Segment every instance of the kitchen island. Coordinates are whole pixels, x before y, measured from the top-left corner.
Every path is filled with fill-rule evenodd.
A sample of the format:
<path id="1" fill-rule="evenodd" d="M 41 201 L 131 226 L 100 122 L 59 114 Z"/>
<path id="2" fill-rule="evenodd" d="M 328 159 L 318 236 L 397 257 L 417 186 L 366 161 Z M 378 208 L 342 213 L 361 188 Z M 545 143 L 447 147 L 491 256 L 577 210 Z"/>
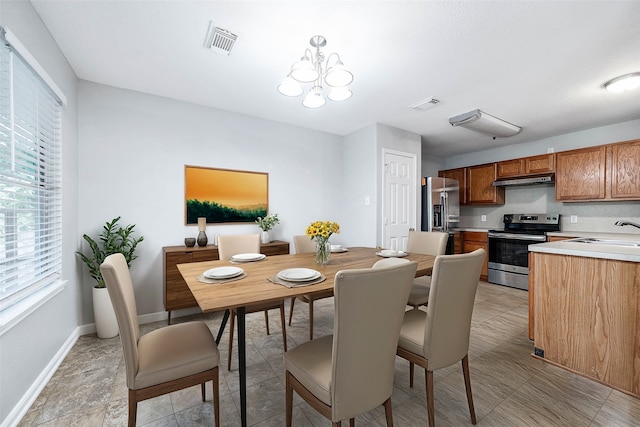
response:
<path id="1" fill-rule="evenodd" d="M 621 241 L 620 245 L 580 242 L 576 239 L 529 246 L 529 262 L 530 336 L 534 341 L 535 357 L 593 379 L 636 397 L 640 398 L 640 246 L 632 246 L 633 242 L 640 242 L 640 236 L 616 239 Z"/>

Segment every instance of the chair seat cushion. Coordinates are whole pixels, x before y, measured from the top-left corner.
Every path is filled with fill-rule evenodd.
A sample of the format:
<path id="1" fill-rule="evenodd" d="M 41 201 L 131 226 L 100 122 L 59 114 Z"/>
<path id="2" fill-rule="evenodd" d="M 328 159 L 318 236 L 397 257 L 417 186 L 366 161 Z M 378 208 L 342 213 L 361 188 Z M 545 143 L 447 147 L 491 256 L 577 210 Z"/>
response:
<path id="1" fill-rule="evenodd" d="M 138 344 L 139 364 L 136 376 L 134 389 L 139 389 L 159 384 L 212 369 L 219 364 L 219 352 L 213 336 L 207 325 L 203 322 L 188 322 L 168 326 L 153 331 L 140 337 Z"/>
<path id="2" fill-rule="evenodd" d="M 430 289 L 431 279 L 429 275 L 414 279 L 414 280 L 408 300 L 408 305 L 416 307 L 422 305 L 426 305 L 428 302 Z"/>
<path id="3" fill-rule="evenodd" d="M 285 368 L 288 371 L 308 390 L 319 399 L 327 405 L 331 405 L 331 380 L 332 358 L 332 336 L 324 336 L 304 343 L 286 352 L 284 356 Z"/>
<path id="4" fill-rule="evenodd" d="M 405 314 L 398 343 L 398 346 L 406 350 L 424 357 L 424 338 L 426 323 L 426 312 L 419 310 L 408 310 Z"/>

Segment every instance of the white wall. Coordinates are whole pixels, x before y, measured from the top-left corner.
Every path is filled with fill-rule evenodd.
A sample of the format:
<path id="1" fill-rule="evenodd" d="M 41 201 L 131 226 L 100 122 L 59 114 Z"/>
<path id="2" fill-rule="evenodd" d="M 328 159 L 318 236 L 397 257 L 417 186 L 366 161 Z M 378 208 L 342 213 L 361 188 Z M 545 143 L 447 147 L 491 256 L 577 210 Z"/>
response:
<path id="1" fill-rule="evenodd" d="M 144 237 L 132 267 L 139 315 L 163 312 L 162 246 L 182 245 L 186 236 L 196 237 L 197 227 L 184 225 L 184 166 L 189 165 L 263 172 L 269 173 L 269 213 L 278 213 L 281 222 L 271 232 L 272 238 L 292 242 L 292 234 L 303 234 L 308 224 L 315 220 L 341 221 L 343 176 L 342 157 L 342 138 L 334 135 L 140 93 L 82 81 L 79 85 L 79 133 L 81 144 L 79 151 L 79 230 L 95 236 L 106 221 L 122 215 L 121 224 L 136 224 L 136 231 Z M 257 224 L 209 225 L 207 232 L 211 243 L 215 234 L 259 233 Z M 93 322 L 90 292 L 91 278 L 85 273 L 84 280 L 83 324 Z M 340 243 L 342 236 L 338 235 L 331 240 Z"/>
<path id="2" fill-rule="evenodd" d="M 66 348 L 73 343 L 74 332 L 80 323 L 80 307 L 79 271 L 74 253 L 78 243 L 77 224 L 77 144 L 77 78 L 37 14 L 28 1 L 12 1 L 0 0 L 0 25 L 9 28 L 64 92 L 69 102 L 62 110 L 62 146 L 63 168 L 62 221 L 63 231 L 62 254 L 62 275 L 67 282 L 63 291 L 58 294 L 0 337 L 0 425 L 17 423 L 22 415 L 53 372 Z"/>

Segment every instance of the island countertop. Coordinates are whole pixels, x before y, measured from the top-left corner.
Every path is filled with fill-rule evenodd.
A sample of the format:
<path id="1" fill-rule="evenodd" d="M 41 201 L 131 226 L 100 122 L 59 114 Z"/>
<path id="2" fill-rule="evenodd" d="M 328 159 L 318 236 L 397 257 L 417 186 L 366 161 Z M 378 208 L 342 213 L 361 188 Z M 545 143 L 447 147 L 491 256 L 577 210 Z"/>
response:
<path id="1" fill-rule="evenodd" d="M 529 245 L 528 250 L 532 252 L 555 254 L 594 258 L 636 262 L 640 262 L 640 246 L 636 247 L 594 243 L 581 243 L 572 239 L 568 240 L 536 244 Z M 596 237 L 615 240 L 626 240 L 640 243 L 640 236 L 636 235 L 607 233 L 589 233 L 589 236 L 582 233 L 582 237 Z"/>

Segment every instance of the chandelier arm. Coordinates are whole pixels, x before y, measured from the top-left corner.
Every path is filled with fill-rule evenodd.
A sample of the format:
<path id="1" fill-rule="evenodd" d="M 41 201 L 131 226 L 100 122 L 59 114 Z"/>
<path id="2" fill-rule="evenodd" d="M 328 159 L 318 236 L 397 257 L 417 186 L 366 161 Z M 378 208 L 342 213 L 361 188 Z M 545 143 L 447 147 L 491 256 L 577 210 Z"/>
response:
<path id="1" fill-rule="evenodd" d="M 331 53 L 327 58 L 326 63 L 326 67 L 327 69 L 330 68 L 330 61 L 333 56 L 336 56 L 337 58 L 336 63 L 335 61 L 334 65 L 342 62 L 338 53 L 334 52 L 335 53 Z"/>

